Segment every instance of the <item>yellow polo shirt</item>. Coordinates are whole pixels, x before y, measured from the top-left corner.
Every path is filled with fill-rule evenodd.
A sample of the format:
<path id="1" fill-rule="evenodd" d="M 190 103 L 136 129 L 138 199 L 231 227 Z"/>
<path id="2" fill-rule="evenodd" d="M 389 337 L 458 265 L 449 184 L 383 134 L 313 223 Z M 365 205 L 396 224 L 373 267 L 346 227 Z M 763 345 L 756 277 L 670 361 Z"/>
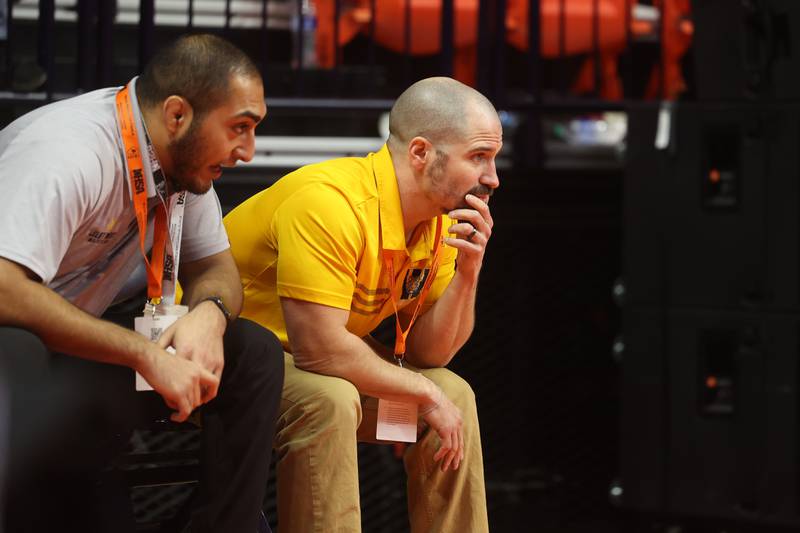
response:
<path id="1" fill-rule="evenodd" d="M 398 307 L 403 308 L 416 301 L 431 264 L 437 219 L 417 227 L 406 246 L 398 185 L 388 148 L 384 145 L 379 151 L 362 158 L 343 158 L 306 166 L 285 176 L 267 189 L 255 195 L 231 211 L 224 219 L 234 258 L 239 268 L 244 290 L 244 305 L 240 315 L 273 330 L 288 351 L 289 347 L 279 297 L 287 297 L 349 310 L 347 329 L 360 337 L 366 336 L 393 312 L 389 288 L 389 277 L 384 264 L 382 249 L 395 251 L 395 288 L 402 297 Z M 421 312 L 426 311 L 441 295 L 453 277 L 457 250 L 443 244 L 439 268 Z M 443 215 L 443 236 L 454 221 Z M 400 313 L 405 326 L 414 306 Z"/>

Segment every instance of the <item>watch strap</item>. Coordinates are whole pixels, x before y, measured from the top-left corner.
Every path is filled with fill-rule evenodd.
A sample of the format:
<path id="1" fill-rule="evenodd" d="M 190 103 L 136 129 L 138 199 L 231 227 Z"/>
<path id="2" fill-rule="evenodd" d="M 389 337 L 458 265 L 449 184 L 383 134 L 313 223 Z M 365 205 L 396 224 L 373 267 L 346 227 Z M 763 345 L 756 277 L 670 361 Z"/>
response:
<path id="1" fill-rule="evenodd" d="M 231 314 L 220 297 L 216 296 L 209 296 L 202 299 L 201 302 L 205 301 L 209 301 L 215 304 L 223 314 L 225 318 L 227 324 L 230 324 L 231 320 Z"/>

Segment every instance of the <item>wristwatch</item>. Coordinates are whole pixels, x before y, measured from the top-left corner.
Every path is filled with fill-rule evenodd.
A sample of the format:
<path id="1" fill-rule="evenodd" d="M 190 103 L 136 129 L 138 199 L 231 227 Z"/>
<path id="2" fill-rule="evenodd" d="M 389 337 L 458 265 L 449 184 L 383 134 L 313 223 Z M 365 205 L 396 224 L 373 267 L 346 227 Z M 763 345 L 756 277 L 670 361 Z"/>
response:
<path id="1" fill-rule="evenodd" d="M 231 314 L 225 305 L 220 297 L 216 296 L 209 296 L 200 301 L 210 301 L 214 303 L 224 315 L 227 324 L 230 324 L 231 320 Z"/>

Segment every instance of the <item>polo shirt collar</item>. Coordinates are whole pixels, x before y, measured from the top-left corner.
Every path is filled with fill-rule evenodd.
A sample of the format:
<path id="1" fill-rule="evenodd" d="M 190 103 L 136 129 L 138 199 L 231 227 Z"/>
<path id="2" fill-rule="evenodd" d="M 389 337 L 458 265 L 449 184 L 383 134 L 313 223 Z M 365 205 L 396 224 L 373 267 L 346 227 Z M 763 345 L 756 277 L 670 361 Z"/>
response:
<path id="1" fill-rule="evenodd" d="M 382 248 L 386 250 L 406 251 L 405 234 L 402 212 L 402 207 L 397 180 L 388 146 L 386 144 L 373 156 L 373 168 L 378 194 L 380 225 Z"/>
<path id="2" fill-rule="evenodd" d="M 388 147 L 385 143 L 380 150 L 372 155 L 373 168 L 378 194 L 380 225 L 382 249 L 406 253 L 412 262 L 426 258 L 431 255 L 434 243 L 435 219 L 421 228 L 415 228 L 409 250 L 406 245 L 402 208 L 396 174 Z"/>

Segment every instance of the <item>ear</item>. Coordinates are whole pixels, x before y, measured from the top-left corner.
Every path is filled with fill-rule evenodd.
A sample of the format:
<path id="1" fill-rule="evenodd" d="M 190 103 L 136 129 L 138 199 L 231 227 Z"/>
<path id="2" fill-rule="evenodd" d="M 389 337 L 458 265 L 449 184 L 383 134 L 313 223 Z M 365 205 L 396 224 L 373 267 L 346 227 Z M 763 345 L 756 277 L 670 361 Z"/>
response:
<path id="1" fill-rule="evenodd" d="M 171 137 L 177 137 L 181 135 L 187 130 L 191 123 L 193 118 L 193 111 L 192 107 L 186 99 L 180 96 L 175 95 L 171 95 L 164 100 L 162 107 L 164 123 L 167 131 Z"/>
<path id="2" fill-rule="evenodd" d="M 410 141 L 408 145 L 408 152 L 410 164 L 415 171 L 419 172 L 423 171 L 428 161 L 428 156 L 432 153 L 433 147 L 431 143 L 425 137 L 417 136 Z"/>

